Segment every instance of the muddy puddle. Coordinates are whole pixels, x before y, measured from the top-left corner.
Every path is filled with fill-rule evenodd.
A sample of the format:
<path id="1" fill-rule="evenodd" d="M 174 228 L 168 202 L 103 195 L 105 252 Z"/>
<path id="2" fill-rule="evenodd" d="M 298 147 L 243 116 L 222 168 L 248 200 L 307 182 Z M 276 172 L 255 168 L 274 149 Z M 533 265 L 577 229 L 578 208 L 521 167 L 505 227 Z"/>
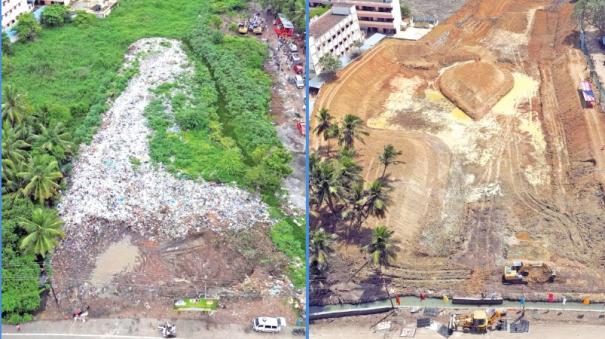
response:
<path id="1" fill-rule="evenodd" d="M 132 244 L 129 236 L 127 236 L 118 242 L 112 244 L 97 258 L 95 267 L 90 280 L 95 287 L 100 288 L 110 283 L 114 276 L 120 273 L 132 271 L 136 265 L 140 254 L 139 250 L 136 246 Z"/>

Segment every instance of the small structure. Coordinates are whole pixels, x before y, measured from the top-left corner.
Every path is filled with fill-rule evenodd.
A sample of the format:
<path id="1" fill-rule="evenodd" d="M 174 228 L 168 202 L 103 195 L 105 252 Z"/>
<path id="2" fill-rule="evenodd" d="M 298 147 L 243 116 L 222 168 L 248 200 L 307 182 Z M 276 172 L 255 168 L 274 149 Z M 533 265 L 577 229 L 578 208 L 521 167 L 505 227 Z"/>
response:
<path id="1" fill-rule="evenodd" d="M 590 108 L 594 107 L 594 102 L 595 104 L 596 100 L 592 87 L 591 83 L 587 81 L 582 81 L 580 84 L 580 90 L 582 94 L 582 98 L 585 104 L 585 108 Z"/>
<path id="2" fill-rule="evenodd" d="M 274 23 L 276 27 L 274 29 L 277 35 L 282 36 L 292 36 L 294 33 L 294 26 L 290 20 L 284 15 L 280 13 L 279 13 Z"/>
<path id="3" fill-rule="evenodd" d="M 430 16 L 413 16 L 411 19 L 411 23 L 413 27 L 420 28 L 431 28 L 437 25 L 438 21 L 436 17 Z"/>

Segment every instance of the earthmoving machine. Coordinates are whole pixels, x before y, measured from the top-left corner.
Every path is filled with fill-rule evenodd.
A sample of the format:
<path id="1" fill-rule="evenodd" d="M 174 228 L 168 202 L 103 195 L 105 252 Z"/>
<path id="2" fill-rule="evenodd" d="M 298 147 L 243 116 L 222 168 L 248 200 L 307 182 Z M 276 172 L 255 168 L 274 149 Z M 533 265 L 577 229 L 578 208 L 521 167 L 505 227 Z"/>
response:
<path id="1" fill-rule="evenodd" d="M 502 316 L 506 314 L 505 312 L 496 310 L 490 311 L 488 316 L 488 311 L 484 310 L 477 310 L 467 314 L 452 314 L 448 326 L 450 334 L 460 329 L 464 332 L 479 333 L 485 333 L 495 325 L 498 327 L 502 327 Z"/>
<path id="2" fill-rule="evenodd" d="M 238 25 L 238 32 L 241 34 L 246 34 L 248 31 L 247 26 L 245 22 L 240 22 Z"/>
<path id="3" fill-rule="evenodd" d="M 503 271 L 502 280 L 503 284 L 528 284 L 529 282 L 540 283 L 554 282 L 556 275 L 555 270 L 545 263 L 531 263 L 516 261 L 509 265 L 505 265 Z"/>
<path id="4" fill-rule="evenodd" d="M 253 29 L 253 33 L 257 35 L 261 35 L 263 33 L 263 29 L 262 25 L 258 24 L 260 25 L 255 26 Z"/>

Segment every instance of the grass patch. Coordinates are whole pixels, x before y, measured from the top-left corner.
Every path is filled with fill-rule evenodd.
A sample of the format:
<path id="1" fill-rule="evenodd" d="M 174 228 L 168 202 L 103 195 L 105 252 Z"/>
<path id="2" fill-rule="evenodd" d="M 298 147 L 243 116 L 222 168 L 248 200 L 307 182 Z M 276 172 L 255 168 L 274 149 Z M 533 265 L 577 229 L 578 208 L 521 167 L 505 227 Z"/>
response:
<path id="1" fill-rule="evenodd" d="M 306 280 L 305 253 L 306 232 L 305 221 L 305 217 L 284 217 L 273 226 L 270 232 L 271 238 L 276 248 L 285 254 L 290 260 L 288 268 L 288 275 L 293 284 L 299 288 L 304 288 Z"/>

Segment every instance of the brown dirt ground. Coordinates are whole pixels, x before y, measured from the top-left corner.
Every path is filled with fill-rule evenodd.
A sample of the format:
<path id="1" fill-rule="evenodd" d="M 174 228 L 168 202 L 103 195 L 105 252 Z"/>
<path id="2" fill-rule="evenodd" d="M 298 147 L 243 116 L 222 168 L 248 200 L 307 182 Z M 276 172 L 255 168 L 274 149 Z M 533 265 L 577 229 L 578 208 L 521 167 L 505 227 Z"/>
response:
<path id="1" fill-rule="evenodd" d="M 514 82 L 513 76 L 507 69 L 498 67 L 492 63 L 484 62 L 471 62 L 455 66 L 446 70 L 438 80 L 438 85 L 442 93 L 453 103 L 465 112 L 472 118 L 476 120 L 480 119 L 491 110 L 493 106 L 513 88 Z"/>
<path id="2" fill-rule="evenodd" d="M 395 230 L 403 248 L 395 263 L 386 273 L 393 288 L 402 293 L 417 293 L 422 290 L 459 292 L 471 289 L 513 295 L 523 292 L 539 294 L 546 291 L 604 294 L 605 290 L 605 203 L 602 198 L 605 155 L 600 149 L 605 143 L 605 115 L 595 109 L 584 109 L 578 95 L 578 81 L 587 75 L 583 55 L 578 48 L 572 4 L 567 1 L 493 0 L 471 0 L 455 14 L 418 42 L 386 39 L 339 73 L 336 80 L 323 87 L 313 108 L 328 108 L 336 118 L 352 113 L 367 121 L 384 115 L 394 96 L 403 94 L 394 84 L 401 80 L 419 78 L 422 84 L 416 91 L 435 90 L 435 82 L 443 68 L 459 62 L 480 60 L 490 62 L 517 75 L 515 84 L 536 83 L 536 92 L 517 90 L 519 97 L 503 112 L 490 112 L 480 121 L 460 123 L 468 130 L 475 131 L 479 137 L 462 142 L 463 148 L 479 151 L 480 159 L 471 161 L 442 130 L 425 128 L 427 112 L 434 109 L 420 93 L 401 101 L 420 106 L 413 109 L 392 112 L 384 129 L 367 128 L 366 143 L 357 145 L 366 178 L 373 179 L 380 173 L 375 159 L 386 144 L 392 144 L 402 151 L 402 163 L 389 169 L 393 182 L 392 203 L 384 223 Z M 337 230 L 340 244 L 330 275 L 312 299 L 312 303 L 368 300 L 385 297 L 383 291 L 369 291 L 378 281 L 367 268 L 351 279 L 351 275 L 365 260 L 361 249 L 377 220 L 370 220 L 360 231 Z M 501 266 L 512 259 L 541 260 L 557 269 L 558 281 L 550 285 L 504 286 L 500 283 Z M 367 292 L 360 295 L 329 291 L 329 285 L 352 282 Z M 494 188 L 493 194 L 483 193 L 479 199 L 467 199 L 478 188 Z M 521 39 L 500 39 L 497 45 L 490 43 L 503 35 Z M 318 139 L 311 137 L 311 148 L 318 148 Z M 440 101 L 447 111 L 451 105 Z M 445 129 L 449 128 L 451 120 L 446 120 Z"/>

